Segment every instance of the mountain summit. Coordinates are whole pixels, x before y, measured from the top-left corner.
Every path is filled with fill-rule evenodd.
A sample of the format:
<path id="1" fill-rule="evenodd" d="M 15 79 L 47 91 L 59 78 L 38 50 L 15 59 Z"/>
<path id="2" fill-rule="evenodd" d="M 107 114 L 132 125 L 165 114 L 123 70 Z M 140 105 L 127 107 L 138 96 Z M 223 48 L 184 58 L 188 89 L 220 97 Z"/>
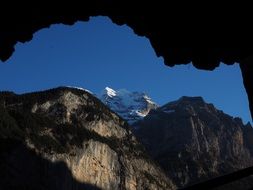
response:
<path id="1" fill-rule="evenodd" d="M 130 124 L 131 124 L 141 119 L 147 115 L 151 109 L 155 109 L 159 106 L 154 102 L 152 101 L 150 97 L 146 94 L 142 92 L 129 92 L 128 90 L 124 89 L 115 90 L 109 87 L 106 87 L 102 92 L 100 96 L 99 95 L 100 100 L 112 110 L 118 114 Z"/>

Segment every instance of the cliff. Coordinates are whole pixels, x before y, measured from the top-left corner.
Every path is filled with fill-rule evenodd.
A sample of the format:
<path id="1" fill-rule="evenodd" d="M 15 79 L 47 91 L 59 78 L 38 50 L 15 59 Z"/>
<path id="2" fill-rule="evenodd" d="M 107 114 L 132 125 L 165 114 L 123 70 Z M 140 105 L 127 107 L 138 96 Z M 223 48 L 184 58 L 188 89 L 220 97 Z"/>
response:
<path id="1" fill-rule="evenodd" d="M 176 187 L 171 180 L 167 178 L 160 168 L 148 157 L 129 129 L 127 123 L 101 103 L 102 102 L 84 90 L 62 87 L 41 92 L 19 95 L 9 92 L 4 92 L 0 93 L 0 136 L 1 143 L 0 156 L 1 160 L 0 167 L 0 189 L 69 189 L 124 189 L 128 190 L 137 189 L 175 189 Z"/>

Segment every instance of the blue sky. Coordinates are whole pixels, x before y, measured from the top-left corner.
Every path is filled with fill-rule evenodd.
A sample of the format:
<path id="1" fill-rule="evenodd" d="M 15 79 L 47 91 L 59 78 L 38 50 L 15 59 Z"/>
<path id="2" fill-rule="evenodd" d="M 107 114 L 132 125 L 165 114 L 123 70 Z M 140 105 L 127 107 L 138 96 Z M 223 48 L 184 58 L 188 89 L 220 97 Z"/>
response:
<path id="1" fill-rule="evenodd" d="M 74 26 L 54 25 L 47 29 L 41 30 L 35 34 L 33 40 L 24 44 L 16 44 L 16 51 L 10 59 L 5 63 L 0 63 L 0 90 L 9 90 L 17 93 L 21 93 L 41 90 L 64 85 L 78 86 L 86 88 L 97 94 L 104 88 L 108 86 L 115 89 L 124 88 L 130 91 L 144 91 L 155 101 L 161 105 L 171 101 L 175 100 L 184 95 L 191 96 L 202 96 L 207 102 L 212 103 L 219 109 L 233 116 L 240 116 L 246 122 L 251 120 L 246 93 L 242 81 L 241 73 L 238 64 L 231 66 L 222 65 L 213 72 L 198 70 L 194 68 L 191 64 L 182 66 L 168 67 L 164 65 L 163 58 L 157 58 L 147 38 L 136 36 L 131 29 L 126 26 L 118 26 L 113 24 L 108 18 L 102 17 L 95 17 L 89 22 L 77 22 Z"/>

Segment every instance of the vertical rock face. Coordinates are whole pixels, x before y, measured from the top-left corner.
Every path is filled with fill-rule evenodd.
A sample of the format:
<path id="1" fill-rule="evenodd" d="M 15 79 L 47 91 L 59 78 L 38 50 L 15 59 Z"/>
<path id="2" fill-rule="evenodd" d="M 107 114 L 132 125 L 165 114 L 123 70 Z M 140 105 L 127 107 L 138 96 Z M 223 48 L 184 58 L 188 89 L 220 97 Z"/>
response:
<path id="1" fill-rule="evenodd" d="M 108 87 L 106 87 L 103 91 L 99 97 L 100 100 L 112 110 L 116 112 L 118 114 L 130 124 L 142 119 L 148 114 L 151 109 L 155 109 L 159 106 L 154 102 L 152 101 L 150 97 L 148 97 L 145 93 L 139 92 L 130 92 L 124 89 L 116 90 L 114 90 Z"/>
<path id="2" fill-rule="evenodd" d="M 144 145 L 148 151 L 152 156 L 166 172 L 168 176 L 174 180 L 179 187 L 184 186 L 241 169 L 253 165 L 252 143 L 253 131 L 251 125 L 244 126 L 241 119 L 232 117 L 215 108 L 212 104 L 208 104 L 200 97 L 182 97 L 177 101 L 169 103 L 153 111 L 141 121 L 135 123 L 135 133 L 139 139 Z"/>
<path id="3" fill-rule="evenodd" d="M 78 189 L 125 189 L 129 190 L 140 189 L 174 189 L 177 187 L 166 176 L 158 166 L 152 162 L 143 150 L 142 146 L 137 142 L 125 122 L 105 106 L 96 98 L 87 92 L 82 90 L 64 87 L 41 92 L 19 95 L 12 93 L 0 93 L 0 156 L 1 160 L 0 167 L 0 189 Z"/>

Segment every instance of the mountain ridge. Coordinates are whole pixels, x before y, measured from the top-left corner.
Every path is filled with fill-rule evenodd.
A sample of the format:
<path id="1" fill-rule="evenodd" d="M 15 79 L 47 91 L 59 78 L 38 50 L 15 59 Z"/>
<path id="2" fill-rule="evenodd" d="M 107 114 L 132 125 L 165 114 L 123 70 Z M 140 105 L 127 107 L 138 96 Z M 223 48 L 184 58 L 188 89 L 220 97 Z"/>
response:
<path id="1" fill-rule="evenodd" d="M 12 92 L 0 92 L 0 157 L 2 161 L 0 165 L 3 169 L 0 175 L 19 176 L 21 181 L 16 178 L 0 178 L 0 187 L 7 189 L 16 189 L 10 184 L 29 184 L 36 187 L 36 184 L 31 184 L 25 176 L 29 174 L 34 176 L 36 183 L 40 183 L 48 189 L 65 188 L 75 186 L 80 189 L 84 187 L 108 189 L 163 189 L 183 187 L 247 167 L 253 165 L 253 129 L 250 123 L 244 125 L 241 118 L 229 116 L 210 103 L 206 103 L 202 97 L 193 97 L 183 96 L 177 100 L 149 110 L 147 115 L 136 121 L 131 128 L 124 119 L 117 113 L 110 110 L 110 106 L 104 105 L 100 99 L 85 89 L 77 87 L 59 87 L 57 88 L 18 95 Z M 64 164 L 65 169 L 61 169 L 68 173 L 65 185 L 56 184 L 52 180 L 42 181 L 33 171 L 42 172 L 45 178 L 50 177 L 50 173 L 59 174 L 57 168 L 53 164 L 48 170 L 46 166 L 58 161 Z M 19 163 L 26 164 L 26 160 L 31 160 L 37 170 L 27 167 L 27 172 L 21 175 L 7 166 L 14 165 L 21 171 L 25 170 Z M 236 185 L 231 185 L 224 189 L 246 187 L 252 187 L 251 178 Z M 110 98 L 117 96 L 117 91 L 108 88 Z M 143 97 L 146 93 L 133 93 L 139 97 Z M 118 94 L 122 93 L 128 95 L 129 91 L 121 90 Z M 142 145 L 151 156 L 153 160 L 146 154 Z M 136 135 L 141 144 L 137 141 L 131 131 Z M 17 156 L 22 152 L 26 153 L 21 157 Z M 79 181 L 74 182 L 72 176 Z M 41 168 L 39 162 L 43 163 Z M 159 164 L 159 168 L 155 163 Z"/>

